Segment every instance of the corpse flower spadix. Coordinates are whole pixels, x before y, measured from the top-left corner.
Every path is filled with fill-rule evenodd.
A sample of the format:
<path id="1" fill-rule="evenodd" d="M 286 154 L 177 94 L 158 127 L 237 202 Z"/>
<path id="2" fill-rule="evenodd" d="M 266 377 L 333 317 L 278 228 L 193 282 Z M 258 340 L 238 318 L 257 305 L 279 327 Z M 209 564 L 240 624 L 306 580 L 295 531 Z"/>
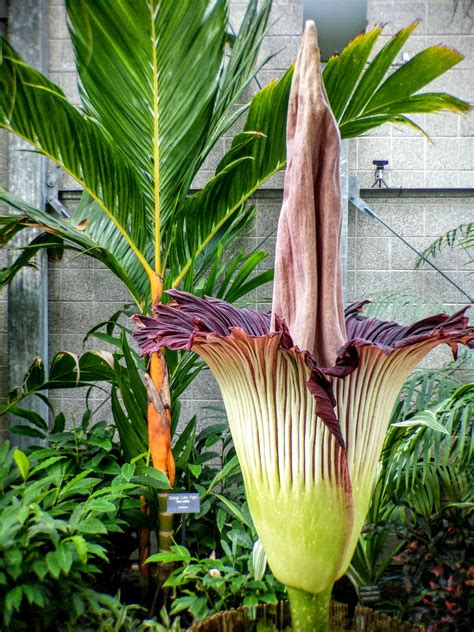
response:
<path id="1" fill-rule="evenodd" d="M 239 309 L 214 298 L 203 299 L 175 290 L 168 292 L 172 302 L 155 306 L 155 318 L 138 316 L 136 337 L 144 353 L 152 353 L 162 346 L 196 351 L 207 363 L 220 386 L 243 475 L 251 514 L 274 575 L 288 587 L 294 630 L 327 630 L 330 595 L 333 583 L 346 571 L 367 513 L 375 472 L 393 405 L 407 375 L 430 350 L 444 341 L 455 349 L 459 343 L 469 344 L 474 337 L 463 311 L 454 316 L 438 315 L 406 327 L 363 317 L 362 303 L 343 310 L 339 250 L 341 210 L 339 183 L 339 134 L 321 83 L 315 25 L 308 22 L 295 69 L 289 106 L 287 136 L 288 159 L 283 204 L 278 230 L 272 315 L 263 315 L 249 309 Z"/>

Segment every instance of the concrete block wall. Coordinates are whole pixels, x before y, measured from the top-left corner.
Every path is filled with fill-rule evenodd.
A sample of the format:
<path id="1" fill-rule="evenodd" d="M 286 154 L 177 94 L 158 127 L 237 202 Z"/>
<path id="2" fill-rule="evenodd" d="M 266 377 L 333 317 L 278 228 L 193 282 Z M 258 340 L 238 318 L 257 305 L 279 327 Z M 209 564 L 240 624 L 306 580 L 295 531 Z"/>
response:
<path id="1" fill-rule="evenodd" d="M 432 297 L 445 304 L 448 309 L 454 310 L 468 304 L 467 298 L 435 271 L 425 264 L 419 269 L 414 269 L 417 256 L 402 241 L 392 234 L 381 224 L 351 207 L 349 213 L 349 288 L 348 301 L 357 300 L 373 292 L 400 292 L 428 298 Z M 416 248 L 422 251 L 440 235 L 462 223 L 472 221 L 474 214 L 474 197 L 435 196 L 426 198 L 414 197 L 382 197 L 384 192 L 366 192 L 364 198 L 380 217 Z M 474 283 L 465 266 L 468 253 L 458 250 L 445 250 L 436 261 L 437 265 L 468 293 L 473 294 Z"/>
<path id="2" fill-rule="evenodd" d="M 432 137 L 433 144 L 411 131 L 384 127 L 349 143 L 349 162 L 351 173 L 359 178 L 362 188 L 371 187 L 373 180 L 372 159 L 384 158 L 390 161 L 386 179 L 392 187 L 415 188 L 472 188 L 474 184 L 474 116 L 445 115 L 416 118 Z M 99 265 L 86 257 L 65 256 L 61 261 L 49 262 L 49 328 L 50 356 L 60 349 L 81 352 L 84 348 L 83 339 L 88 330 L 100 321 L 108 318 L 128 300 L 127 291 Z M 375 291 L 385 290 L 438 295 L 450 306 L 462 304 L 465 300 L 428 269 L 413 273 L 413 257 L 396 238 L 350 209 L 349 214 L 349 234 L 348 299 L 355 300 Z M 466 59 L 438 83 L 436 87 L 473 101 L 474 29 L 471 18 L 465 16 L 466 3 L 452 0 L 426 0 L 422 2 L 369 0 L 368 24 L 387 23 L 381 43 L 386 41 L 391 33 L 419 17 L 423 20 L 405 49 L 411 55 L 430 44 L 442 42 L 457 48 L 466 55 Z M 452 198 L 430 191 L 427 198 L 372 198 L 368 200 L 381 216 L 420 248 L 444 230 L 473 217 L 474 197 Z M 281 76 L 296 56 L 303 23 L 301 0 L 274 1 L 272 16 L 275 22 L 269 32 L 262 55 L 278 53 L 258 76 L 258 83 L 263 86 L 271 79 Z M 49 0 L 50 57 L 50 77 L 63 88 L 73 102 L 79 103 L 72 48 L 68 37 L 63 0 Z M 279 174 L 255 197 L 257 220 L 242 244 L 250 249 L 265 240 L 264 246 L 271 254 L 261 268 L 272 266 L 275 238 L 274 232 L 280 206 L 283 174 Z M 215 415 L 204 407 L 219 402 L 217 386 L 207 371 L 191 386 L 183 399 L 183 420 L 196 413 L 202 419 Z M 77 391 L 55 393 L 53 401 L 57 408 L 79 417 L 84 407 L 84 393 Z M 232 139 L 230 132 L 206 163 L 193 185 L 197 188 L 207 181 Z M 474 290 L 463 266 L 462 258 L 448 256 L 442 263 L 456 280 Z M 67 177 L 62 177 L 61 184 L 65 203 L 73 204 L 77 185 Z M 238 28 L 246 2 L 231 2 L 233 27 Z M 266 309 L 263 299 L 269 297 L 271 288 L 265 287 L 251 295 L 252 303 Z M 102 401 L 104 395 L 96 394 L 92 402 L 93 408 Z M 99 342 L 89 339 L 85 347 L 99 346 Z M 255 92 L 259 86 L 255 81 L 248 92 Z M 0 296 L 0 317 L 3 304 Z M 0 178 L 3 163 L 0 159 Z"/>

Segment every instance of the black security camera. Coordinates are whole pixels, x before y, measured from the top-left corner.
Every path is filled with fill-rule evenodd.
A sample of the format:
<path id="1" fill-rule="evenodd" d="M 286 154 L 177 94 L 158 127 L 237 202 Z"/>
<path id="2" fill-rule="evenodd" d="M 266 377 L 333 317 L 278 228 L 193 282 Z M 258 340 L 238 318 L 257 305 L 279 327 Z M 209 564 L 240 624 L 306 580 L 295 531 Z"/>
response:
<path id="1" fill-rule="evenodd" d="M 389 161 L 387 160 L 373 160 L 373 164 L 375 167 L 375 181 L 371 188 L 381 188 L 383 187 L 388 188 L 388 186 L 384 179 L 384 167 L 388 165 Z"/>

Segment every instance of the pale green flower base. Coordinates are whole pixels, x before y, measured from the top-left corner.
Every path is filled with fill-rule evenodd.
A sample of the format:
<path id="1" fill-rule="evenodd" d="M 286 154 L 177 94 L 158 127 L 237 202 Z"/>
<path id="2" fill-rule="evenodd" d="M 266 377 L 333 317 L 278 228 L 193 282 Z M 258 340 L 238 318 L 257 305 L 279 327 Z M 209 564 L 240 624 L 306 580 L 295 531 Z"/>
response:
<path id="1" fill-rule="evenodd" d="M 331 585 L 325 590 L 316 594 L 309 593 L 296 589 L 288 587 L 287 589 L 290 605 L 292 626 L 293 632 L 328 632 L 329 628 L 330 602 L 333 585 Z"/>

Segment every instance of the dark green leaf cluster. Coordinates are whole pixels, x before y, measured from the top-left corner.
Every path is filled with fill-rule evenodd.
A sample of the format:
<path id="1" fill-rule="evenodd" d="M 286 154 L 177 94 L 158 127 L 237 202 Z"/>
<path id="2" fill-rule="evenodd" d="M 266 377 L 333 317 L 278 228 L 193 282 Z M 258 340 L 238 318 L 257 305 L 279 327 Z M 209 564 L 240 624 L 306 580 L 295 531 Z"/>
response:
<path id="1" fill-rule="evenodd" d="M 133 506 L 140 502 L 129 496 L 137 487 L 131 480 L 131 471 L 117 467 L 115 461 L 104 459 L 98 453 L 94 454 L 94 445 L 107 454 L 109 446 L 103 427 L 89 436 L 88 445 L 94 458 L 89 469 L 83 469 L 83 465 L 74 459 L 73 451 L 76 447 L 79 461 L 80 446 L 71 444 L 71 434 L 60 430 L 61 420 L 56 419 L 58 426 L 51 442 L 60 448 L 47 447 L 33 450 L 29 455 L 4 443 L 0 451 L 0 513 L 2 517 L 0 528 L 0 598 L 3 626 L 7 629 L 25 629 L 34 622 L 33 630 L 74 629 L 68 627 L 86 615 L 109 612 L 112 604 L 117 609 L 119 602 L 92 589 L 93 579 L 99 572 L 101 563 L 108 561 L 107 539 L 114 534 L 121 532 L 127 524 L 121 515 L 127 504 Z M 105 484 L 103 476 L 109 476 Z"/>
<path id="2" fill-rule="evenodd" d="M 0 599 L 3 629 L 29 629 L 46 631 L 59 628 L 73 632 L 97 631 L 180 630 L 179 622 L 161 625 L 152 620 L 141 623 L 143 607 L 123 605 L 119 597 L 111 595 L 121 587 L 124 569 L 130 569 L 130 556 L 137 546 L 136 532 L 143 525 L 150 526 L 147 516 L 141 511 L 143 496 L 168 487 L 167 477 L 144 465 L 124 463 L 120 447 L 115 438 L 115 428 L 103 421 L 92 423 L 90 410 L 86 412 L 78 425 L 68 426 L 63 412 L 55 416 L 49 404 L 53 420 L 51 424 L 32 411 L 16 406 L 11 412 L 29 424 L 13 427 L 13 432 L 41 439 L 41 447 L 30 446 L 27 453 L 10 449 L 7 442 L 0 448 Z"/>
<path id="3" fill-rule="evenodd" d="M 469 507 L 449 507 L 435 516 L 426 517 L 418 514 L 411 514 L 405 534 L 409 543 L 398 556 L 397 561 L 403 565 L 403 583 L 406 594 L 405 610 L 415 619 L 421 623 L 428 625 L 433 632 L 467 632 L 471 631 L 474 612 L 474 600 L 471 595 L 474 584 L 474 525 L 473 506 Z"/>

